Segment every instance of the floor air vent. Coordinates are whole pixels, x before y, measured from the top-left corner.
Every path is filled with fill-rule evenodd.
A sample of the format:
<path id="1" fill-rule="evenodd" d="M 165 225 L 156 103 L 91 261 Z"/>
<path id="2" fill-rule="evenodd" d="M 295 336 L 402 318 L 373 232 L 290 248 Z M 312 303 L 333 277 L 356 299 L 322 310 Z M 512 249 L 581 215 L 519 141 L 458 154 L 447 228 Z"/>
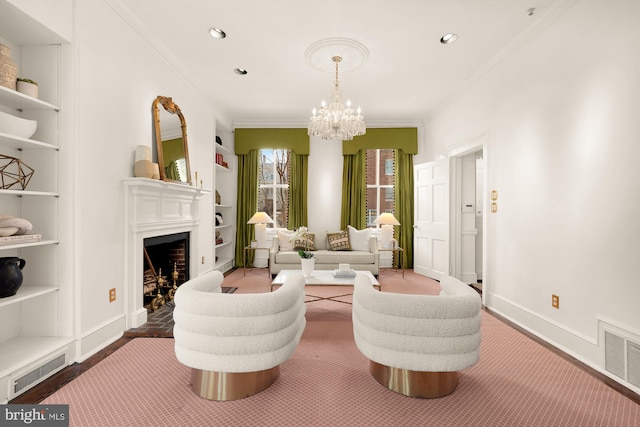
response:
<path id="1" fill-rule="evenodd" d="M 66 354 L 63 353 L 35 369 L 25 374 L 14 381 L 14 394 L 17 394 L 41 381 L 52 373 L 65 365 L 66 359 Z"/>

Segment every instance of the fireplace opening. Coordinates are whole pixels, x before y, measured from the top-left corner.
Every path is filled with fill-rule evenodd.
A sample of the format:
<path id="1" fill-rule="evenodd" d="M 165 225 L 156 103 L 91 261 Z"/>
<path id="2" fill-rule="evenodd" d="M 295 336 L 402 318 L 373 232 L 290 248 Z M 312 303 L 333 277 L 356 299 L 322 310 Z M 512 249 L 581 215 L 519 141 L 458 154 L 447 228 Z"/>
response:
<path id="1" fill-rule="evenodd" d="M 177 288 L 189 279 L 189 232 L 172 234 L 143 239 L 143 260 L 144 264 L 143 273 L 143 290 L 144 305 L 148 311 L 153 312 L 161 306 L 173 300 L 173 296 Z"/>

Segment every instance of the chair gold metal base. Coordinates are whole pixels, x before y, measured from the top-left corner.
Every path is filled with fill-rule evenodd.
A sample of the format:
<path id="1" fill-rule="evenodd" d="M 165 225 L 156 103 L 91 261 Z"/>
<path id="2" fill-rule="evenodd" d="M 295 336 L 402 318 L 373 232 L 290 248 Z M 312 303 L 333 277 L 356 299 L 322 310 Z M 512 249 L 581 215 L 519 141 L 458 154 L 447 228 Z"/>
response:
<path id="1" fill-rule="evenodd" d="M 370 371 L 373 376 L 379 383 L 393 391 L 410 397 L 427 398 L 437 398 L 445 396 L 451 393 L 456 389 L 458 382 L 458 372 L 430 372 L 414 371 L 386 366 L 370 360 Z"/>
<path id="2" fill-rule="evenodd" d="M 210 400 L 223 401 L 237 400 L 254 395 L 268 388 L 279 376 L 280 371 L 279 365 L 269 369 L 255 372 L 237 373 L 206 371 L 192 368 L 191 380 L 192 390 L 199 396 Z"/>

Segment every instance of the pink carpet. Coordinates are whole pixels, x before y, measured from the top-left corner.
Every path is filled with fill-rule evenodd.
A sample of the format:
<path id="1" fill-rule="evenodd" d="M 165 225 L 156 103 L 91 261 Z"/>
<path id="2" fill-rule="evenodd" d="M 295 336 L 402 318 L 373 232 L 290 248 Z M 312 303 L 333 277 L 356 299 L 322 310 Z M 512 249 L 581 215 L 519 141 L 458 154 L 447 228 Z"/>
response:
<path id="1" fill-rule="evenodd" d="M 573 365 L 488 314 L 483 312 L 481 359 L 477 365 L 461 373 L 459 386 L 453 394 L 439 399 L 426 400 L 406 397 L 388 390 L 377 383 L 368 372 L 368 362 L 358 351 L 353 341 L 350 304 L 323 299 L 307 303 L 307 325 L 301 341 L 291 359 L 281 365 L 281 375 L 269 389 L 255 396 L 232 402 L 213 402 L 198 397 L 189 389 L 190 371 L 175 359 L 172 338 L 136 338 L 41 403 L 70 403 L 71 426 L 411 426 L 640 426 L 640 406 Z M 431 293 L 437 289 L 436 283 L 420 278 L 397 279 L 391 272 L 380 276 L 384 287 L 404 286 L 404 291 Z M 349 287 L 308 287 L 308 300 L 334 296 L 339 300 L 350 301 Z M 242 281 L 250 281 L 260 289 L 253 271 L 231 284 L 242 290 Z M 263 271 L 265 287 L 269 282 Z"/>

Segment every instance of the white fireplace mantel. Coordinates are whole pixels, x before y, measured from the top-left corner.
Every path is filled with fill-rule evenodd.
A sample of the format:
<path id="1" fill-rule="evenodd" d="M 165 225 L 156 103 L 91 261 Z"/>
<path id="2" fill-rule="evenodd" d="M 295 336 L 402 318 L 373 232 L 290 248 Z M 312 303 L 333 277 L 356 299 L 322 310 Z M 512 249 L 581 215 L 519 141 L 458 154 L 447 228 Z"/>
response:
<path id="1" fill-rule="evenodd" d="M 123 180 L 125 191 L 125 293 L 125 305 L 127 313 L 127 328 L 134 328 L 146 323 L 148 313 L 144 307 L 143 288 L 143 276 L 144 264 L 143 257 L 144 239 L 152 237 L 185 232 L 190 233 L 189 245 L 191 256 L 189 262 L 190 273 L 197 270 L 198 227 L 200 223 L 199 212 L 199 201 L 203 196 L 211 193 L 211 191 L 191 186 L 143 178 L 128 178 Z"/>

